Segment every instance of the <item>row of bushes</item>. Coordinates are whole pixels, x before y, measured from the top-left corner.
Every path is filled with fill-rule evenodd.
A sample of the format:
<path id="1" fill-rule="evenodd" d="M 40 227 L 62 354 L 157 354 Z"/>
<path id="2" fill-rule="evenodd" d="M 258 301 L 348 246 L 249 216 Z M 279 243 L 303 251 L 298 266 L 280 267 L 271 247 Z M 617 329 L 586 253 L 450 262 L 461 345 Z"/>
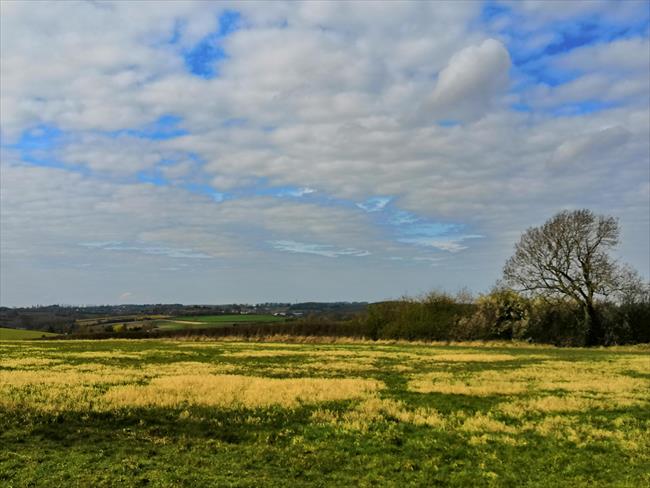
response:
<path id="1" fill-rule="evenodd" d="M 499 289 L 473 300 L 465 294 L 454 296 L 442 293 L 432 293 L 418 300 L 406 299 L 370 305 L 366 315 L 357 320 L 366 337 L 374 339 L 470 340 L 513 339 L 567 346 L 582 346 L 586 344 L 588 333 L 583 311 L 573 302 L 564 299 L 528 298 L 508 289 Z M 650 342 L 650 301 L 647 296 L 619 303 L 602 302 L 597 305 L 601 334 L 597 341 L 602 345 Z"/>

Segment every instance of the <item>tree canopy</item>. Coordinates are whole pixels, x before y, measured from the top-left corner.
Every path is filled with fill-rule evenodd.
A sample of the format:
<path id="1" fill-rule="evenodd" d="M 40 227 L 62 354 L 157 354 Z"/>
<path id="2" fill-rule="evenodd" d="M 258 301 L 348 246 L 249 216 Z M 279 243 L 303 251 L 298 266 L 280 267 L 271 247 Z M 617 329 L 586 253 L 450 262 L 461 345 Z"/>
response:
<path id="1" fill-rule="evenodd" d="M 505 263 L 504 276 L 507 283 L 523 292 L 569 297 L 579 304 L 584 313 L 588 342 L 594 344 L 599 340 L 601 333 L 598 318 L 594 304 L 598 297 L 606 297 L 624 288 L 634 274 L 617 263 L 609 253 L 619 244 L 620 231 L 617 219 L 611 216 L 597 215 L 586 209 L 571 211 L 563 211 L 557 214 L 539 227 L 532 227 L 525 231 L 515 248 L 515 254 Z"/>

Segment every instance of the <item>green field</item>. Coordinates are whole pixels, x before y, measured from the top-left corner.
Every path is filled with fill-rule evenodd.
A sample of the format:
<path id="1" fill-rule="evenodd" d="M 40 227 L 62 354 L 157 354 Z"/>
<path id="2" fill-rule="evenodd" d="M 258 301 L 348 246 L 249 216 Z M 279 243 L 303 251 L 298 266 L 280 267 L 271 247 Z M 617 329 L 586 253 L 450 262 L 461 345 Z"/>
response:
<path id="1" fill-rule="evenodd" d="M 0 342 L 0 486 L 17 486 L 387 486 L 528 487 L 647 486 L 650 482 L 650 361 L 647 348 L 591 349 L 561 349 L 537 347 L 438 346 L 370 343 L 306 344 L 140 340 L 108 340 L 104 341 Z"/>
<path id="2" fill-rule="evenodd" d="M 8 328 L 0 327 L 0 340 L 13 340 L 34 339 L 44 337 L 57 335 L 52 333 L 40 331 L 27 330 Z"/>
<path id="3" fill-rule="evenodd" d="M 276 322 L 285 320 L 284 317 L 280 317 L 272 315 L 262 314 L 230 314 L 228 315 L 198 316 L 191 316 L 175 317 L 174 320 L 184 321 L 201 322 L 210 324 L 213 323 L 229 323 L 252 322 Z"/>
<path id="4" fill-rule="evenodd" d="M 241 323 L 278 322 L 282 322 L 286 318 L 271 315 L 253 314 L 230 314 L 226 315 L 200 316 L 186 316 L 170 318 L 169 320 L 159 321 L 156 328 L 163 330 L 173 330 L 226 327 Z"/>

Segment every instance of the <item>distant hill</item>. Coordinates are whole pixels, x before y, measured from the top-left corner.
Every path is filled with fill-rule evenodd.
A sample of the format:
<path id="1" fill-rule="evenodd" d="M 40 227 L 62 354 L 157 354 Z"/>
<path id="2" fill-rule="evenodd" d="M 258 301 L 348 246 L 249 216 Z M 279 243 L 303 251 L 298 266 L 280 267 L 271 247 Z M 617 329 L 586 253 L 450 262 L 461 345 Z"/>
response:
<path id="1" fill-rule="evenodd" d="M 364 302 L 304 302 L 295 304 L 285 303 L 194 305 L 170 304 L 155 304 L 103 305 L 79 306 L 54 305 L 27 307 L 0 307 L 0 327 L 57 333 L 72 333 L 85 332 L 83 325 L 87 323 L 106 324 L 117 322 L 131 322 L 158 316 L 167 318 L 230 315 L 272 315 L 294 317 L 327 315 L 331 318 L 345 318 L 366 310 L 368 303 Z"/>

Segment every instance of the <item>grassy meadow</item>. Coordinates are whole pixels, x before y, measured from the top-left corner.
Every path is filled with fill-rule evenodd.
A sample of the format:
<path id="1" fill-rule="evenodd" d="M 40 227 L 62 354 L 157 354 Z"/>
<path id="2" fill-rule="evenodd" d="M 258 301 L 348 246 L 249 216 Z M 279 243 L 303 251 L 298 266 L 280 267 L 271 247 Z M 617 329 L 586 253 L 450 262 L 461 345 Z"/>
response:
<path id="1" fill-rule="evenodd" d="M 19 340 L 34 339 L 57 335 L 52 333 L 34 330 L 27 330 L 10 328 L 0 327 L 0 341 L 7 340 Z"/>
<path id="2" fill-rule="evenodd" d="M 142 340 L 2 342 L 0 350 L 0 485 L 5 486 L 498 486 L 642 486 L 650 484 L 650 351 L 641 347 L 610 349 L 558 349 L 549 347 L 366 343 L 308 344 Z"/>

